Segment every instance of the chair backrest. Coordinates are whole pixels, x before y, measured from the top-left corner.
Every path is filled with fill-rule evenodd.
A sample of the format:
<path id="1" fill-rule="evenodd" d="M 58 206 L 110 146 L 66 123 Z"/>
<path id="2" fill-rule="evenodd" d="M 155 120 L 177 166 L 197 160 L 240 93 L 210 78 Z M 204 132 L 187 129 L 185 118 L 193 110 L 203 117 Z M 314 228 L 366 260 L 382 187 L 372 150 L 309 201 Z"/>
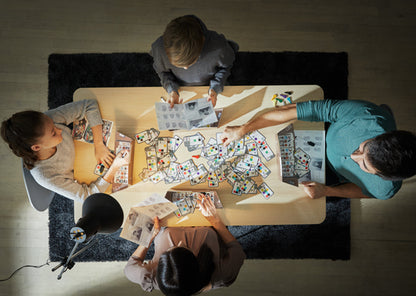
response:
<path id="1" fill-rule="evenodd" d="M 38 184 L 33 177 L 28 169 L 25 168 L 22 161 L 23 178 L 28 197 L 32 207 L 39 211 L 43 211 L 48 208 L 53 198 L 55 193 Z"/>

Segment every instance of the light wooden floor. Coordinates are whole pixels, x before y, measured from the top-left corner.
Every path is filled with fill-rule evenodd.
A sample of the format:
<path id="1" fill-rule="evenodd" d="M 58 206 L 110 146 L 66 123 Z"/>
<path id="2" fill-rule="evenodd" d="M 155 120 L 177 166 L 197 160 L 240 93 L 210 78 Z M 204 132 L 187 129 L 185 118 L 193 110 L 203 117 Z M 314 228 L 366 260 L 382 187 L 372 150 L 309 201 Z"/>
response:
<path id="1" fill-rule="evenodd" d="M 294 0 L 190 1 L 127 0 L 117 1 L 47 1 L 12 1 L 0 0 L 0 112 L 2 121 L 13 113 L 25 109 L 45 110 L 47 106 L 47 58 L 50 53 L 121 52 L 147 52 L 152 43 L 162 32 L 170 19 L 185 14 L 196 14 L 211 28 L 238 42 L 242 51 L 323 51 L 332 52 L 345 51 L 349 53 L 350 74 L 349 81 L 350 99 L 364 99 L 379 103 L 388 103 L 395 113 L 399 128 L 416 131 L 415 110 L 416 61 L 415 56 L 416 2 L 395 0 L 298 1 Z M 212 295 L 329 295 L 411 295 L 411 290 L 416 291 L 416 177 L 405 182 L 401 191 L 390 201 L 352 201 L 351 261 L 307 260 L 247 260 L 236 283 L 231 288 L 215 291 Z M 0 146 L 1 165 L 0 186 L 1 190 L 0 211 L 0 278 L 5 278 L 18 267 L 25 264 L 43 264 L 48 256 L 48 224 L 47 213 L 39 213 L 32 209 L 27 200 L 22 180 L 19 161 L 2 142 Z M 124 262 L 112 263 L 79 263 L 59 281 L 49 268 L 23 270 L 8 282 L 0 283 L 0 295 L 144 295 L 140 288 L 125 279 L 122 272 Z"/>

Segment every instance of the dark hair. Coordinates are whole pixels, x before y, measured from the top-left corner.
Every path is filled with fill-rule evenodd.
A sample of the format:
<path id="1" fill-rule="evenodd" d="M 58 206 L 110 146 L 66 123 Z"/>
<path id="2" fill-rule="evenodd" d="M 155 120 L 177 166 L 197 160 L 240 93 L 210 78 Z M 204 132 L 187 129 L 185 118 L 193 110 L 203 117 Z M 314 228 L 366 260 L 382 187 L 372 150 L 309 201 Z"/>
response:
<path id="1" fill-rule="evenodd" d="M 194 17 L 189 15 L 177 18 L 171 21 L 167 26 L 163 35 L 164 48 L 169 59 L 172 64 L 179 67 L 187 67 L 197 60 L 202 50 L 204 43 L 204 36 L 202 28 L 198 20 Z"/>
<path id="2" fill-rule="evenodd" d="M 369 141 L 366 146 L 368 159 L 372 165 L 377 171 L 379 176 L 387 180 L 402 180 L 411 177 L 416 174 L 416 135 L 407 131 L 392 131 L 380 135 Z"/>
<path id="3" fill-rule="evenodd" d="M 31 169 L 33 168 L 35 163 L 38 159 L 37 155 L 30 147 L 35 144 L 39 138 L 43 136 L 44 132 L 45 115 L 43 113 L 35 111 L 24 111 L 16 113 L 6 120 L 2 122 L 1 129 L 1 136 L 16 156 L 21 157 L 26 168 Z"/>
<path id="4" fill-rule="evenodd" d="M 181 247 L 177 247 L 162 254 L 159 260 L 156 277 L 160 289 L 165 295 L 174 296 L 178 295 L 185 296 L 192 295 L 198 292 L 207 285 L 208 285 L 210 281 L 215 268 L 213 260 L 213 251 L 205 244 L 203 244 L 200 249 L 197 257 L 188 249 Z"/>

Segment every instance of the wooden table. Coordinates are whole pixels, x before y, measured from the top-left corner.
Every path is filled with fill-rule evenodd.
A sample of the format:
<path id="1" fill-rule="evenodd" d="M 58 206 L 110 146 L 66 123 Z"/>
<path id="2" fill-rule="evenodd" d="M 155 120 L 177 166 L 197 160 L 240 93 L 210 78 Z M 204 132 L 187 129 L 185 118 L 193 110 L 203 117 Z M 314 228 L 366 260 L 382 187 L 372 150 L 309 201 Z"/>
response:
<path id="1" fill-rule="evenodd" d="M 226 182 L 222 182 L 216 189 L 225 208 L 217 210 L 226 225 L 264 225 L 287 224 L 320 224 L 326 217 L 326 202 L 324 198 L 313 200 L 307 197 L 302 188 L 289 185 L 280 181 L 280 169 L 278 163 L 279 148 L 276 134 L 290 123 L 280 125 L 259 130 L 266 138 L 276 156 L 268 162 L 262 159 L 272 172 L 264 181 L 270 186 L 275 194 L 267 201 L 260 193 L 238 196 L 231 194 L 231 186 Z M 162 87 L 139 87 L 135 88 L 80 88 L 74 94 L 74 101 L 95 98 L 99 104 L 102 118 L 110 120 L 115 124 L 110 141 L 109 147 L 114 148 L 114 129 L 132 138 L 136 133 L 153 127 L 157 129 L 157 124 L 154 106 L 155 102 L 160 102 L 161 95 L 166 97 L 166 93 Z M 317 85 L 291 85 L 281 86 L 226 86 L 223 93 L 219 95 L 216 108 L 223 108 L 223 113 L 218 128 L 197 129 L 206 139 L 205 144 L 212 135 L 215 139 L 216 132 L 222 132 L 227 125 L 239 125 L 246 122 L 259 112 L 264 112 L 274 108 L 271 99 L 275 93 L 282 93 L 289 90 L 294 92 L 292 97 L 296 101 L 315 99 L 323 99 L 323 90 Z M 128 188 L 112 194 L 120 203 L 126 216 L 130 208 L 146 198 L 156 192 L 163 196 L 167 190 L 185 190 L 202 191 L 211 190 L 207 182 L 192 187 L 188 181 L 179 185 L 166 184 L 162 181 L 156 184 L 150 182 L 142 182 L 138 175 L 146 165 L 144 149 L 147 145 L 135 142 L 134 159 L 133 185 Z M 75 141 L 76 156 L 75 165 L 75 177 L 78 181 L 88 183 L 96 179 L 93 171 L 96 164 L 92 145 Z M 188 215 L 181 219 L 172 214 L 163 220 L 163 225 L 174 226 L 209 225 L 198 210 L 193 215 Z M 180 95 L 185 100 L 196 99 L 205 96 L 209 87 L 182 87 Z M 323 130 L 325 124 L 296 121 L 294 125 L 295 129 L 310 130 Z M 175 154 L 179 163 L 191 158 L 194 153 L 188 151 L 183 144 Z M 160 136 L 168 136 L 177 135 L 182 138 L 187 135 L 195 134 L 196 130 L 190 131 L 161 131 Z M 75 202 L 75 222 L 81 217 L 82 204 Z M 253 178 L 258 185 L 262 183 L 261 177 Z M 194 159 L 196 165 L 206 159 Z"/>

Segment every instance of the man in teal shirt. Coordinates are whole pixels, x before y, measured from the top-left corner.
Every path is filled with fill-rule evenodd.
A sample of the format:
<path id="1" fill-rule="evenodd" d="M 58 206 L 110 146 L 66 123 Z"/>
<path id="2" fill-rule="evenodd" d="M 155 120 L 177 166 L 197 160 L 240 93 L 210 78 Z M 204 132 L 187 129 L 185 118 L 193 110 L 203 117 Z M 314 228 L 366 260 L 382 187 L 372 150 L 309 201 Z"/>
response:
<path id="1" fill-rule="evenodd" d="M 416 172 L 416 135 L 406 131 L 397 131 L 393 115 L 386 109 L 366 101 L 351 101 L 324 100 L 320 101 L 309 101 L 283 106 L 254 118 L 242 126 L 226 127 L 222 137 L 225 146 L 250 132 L 261 128 L 280 124 L 295 119 L 306 121 L 322 121 L 331 123 L 326 136 L 327 156 L 330 164 L 344 183 L 334 186 L 327 186 L 314 182 L 303 182 L 304 189 L 311 198 L 318 198 L 324 196 L 334 196 L 350 198 L 367 198 L 388 199 L 397 193 L 402 184 L 401 180 L 413 176 Z"/>

